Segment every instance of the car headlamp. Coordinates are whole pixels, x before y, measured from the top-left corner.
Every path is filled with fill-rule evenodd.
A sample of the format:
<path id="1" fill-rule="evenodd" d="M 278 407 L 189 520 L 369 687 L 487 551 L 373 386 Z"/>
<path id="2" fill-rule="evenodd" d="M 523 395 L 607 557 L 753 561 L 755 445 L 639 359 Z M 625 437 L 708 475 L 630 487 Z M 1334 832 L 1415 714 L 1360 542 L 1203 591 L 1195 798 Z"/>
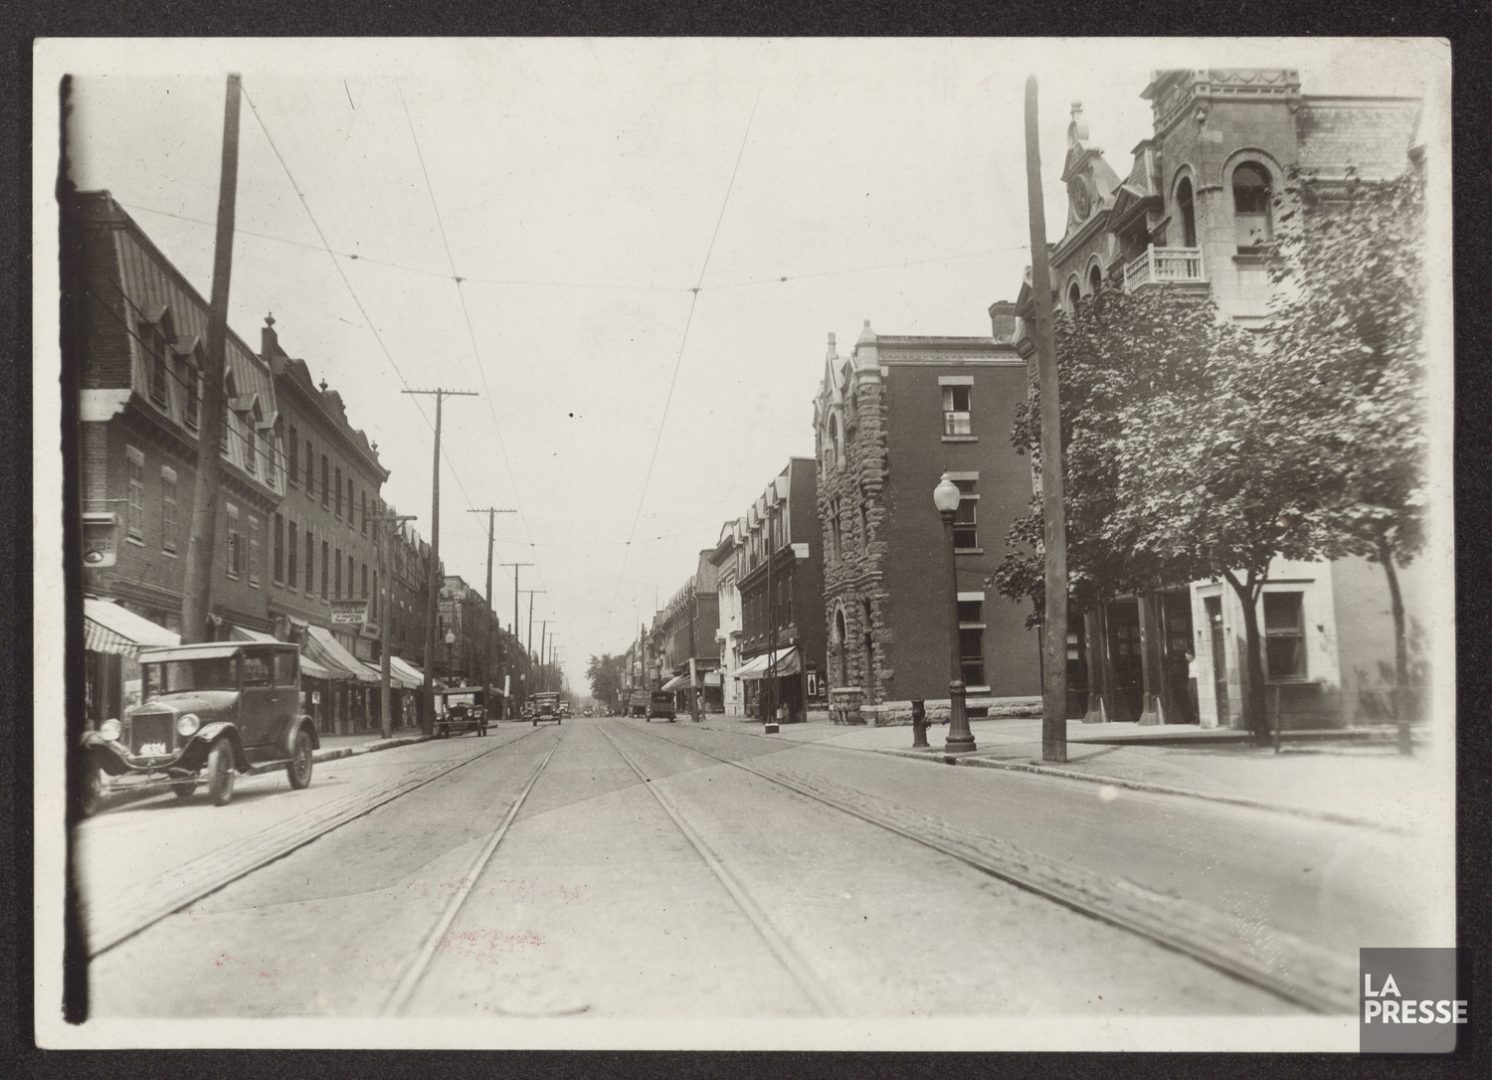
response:
<path id="1" fill-rule="evenodd" d="M 104 740 L 114 741 L 119 739 L 122 728 L 119 720 L 114 718 L 109 718 L 102 722 L 98 729 L 99 733 Z"/>
<path id="2" fill-rule="evenodd" d="M 180 716 L 176 722 L 176 731 L 183 736 L 189 736 L 195 733 L 201 726 L 201 719 L 194 713 L 187 712 Z"/>

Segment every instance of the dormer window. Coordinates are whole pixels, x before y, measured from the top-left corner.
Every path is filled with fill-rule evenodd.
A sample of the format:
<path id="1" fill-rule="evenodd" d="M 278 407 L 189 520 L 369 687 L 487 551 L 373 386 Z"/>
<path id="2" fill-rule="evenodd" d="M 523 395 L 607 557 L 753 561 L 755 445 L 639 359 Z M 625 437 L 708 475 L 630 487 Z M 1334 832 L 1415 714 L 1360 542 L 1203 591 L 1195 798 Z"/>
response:
<path id="1" fill-rule="evenodd" d="M 178 367 L 183 396 L 183 418 L 185 425 L 194 430 L 199 427 L 200 414 L 201 375 L 194 355 L 189 355 L 178 361 Z"/>
<path id="2" fill-rule="evenodd" d="M 149 326 L 141 337 L 150 362 L 149 395 L 154 403 L 165 409 L 168 404 L 167 387 L 168 371 L 165 353 L 165 342 L 160 333 L 155 327 Z"/>

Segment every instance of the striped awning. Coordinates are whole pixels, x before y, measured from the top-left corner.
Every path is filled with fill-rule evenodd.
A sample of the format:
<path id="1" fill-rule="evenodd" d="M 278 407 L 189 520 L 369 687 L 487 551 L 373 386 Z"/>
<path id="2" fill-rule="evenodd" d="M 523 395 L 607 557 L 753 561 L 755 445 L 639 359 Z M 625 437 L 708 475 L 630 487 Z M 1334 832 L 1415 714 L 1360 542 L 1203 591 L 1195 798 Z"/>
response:
<path id="1" fill-rule="evenodd" d="M 675 676 L 663 684 L 660 689 L 666 691 L 672 691 L 683 687 L 689 684 L 689 674 L 687 672 Z"/>
<path id="2" fill-rule="evenodd" d="M 379 680 L 326 629 L 312 624 L 307 630 L 306 651 L 319 664 L 329 670 L 331 679 L 350 679 L 369 684 L 376 684 Z"/>
<path id="3" fill-rule="evenodd" d="M 86 651 L 137 657 L 141 648 L 169 647 L 181 644 L 179 635 L 112 602 L 95 599 L 84 598 L 84 638 Z"/>
<path id="4" fill-rule="evenodd" d="M 394 658 L 390 657 L 390 683 L 393 688 L 400 689 L 415 689 L 422 686 L 422 680 L 410 678 L 399 670 L 393 663 Z M 364 661 L 365 666 L 374 673 L 381 683 L 382 674 L 380 664 Z"/>
<path id="5" fill-rule="evenodd" d="M 738 678 L 750 680 L 772 677 L 783 677 L 801 672 L 801 660 L 796 646 L 788 646 L 775 651 L 775 661 L 773 652 L 762 653 L 750 659 L 732 674 Z"/>
<path id="6" fill-rule="evenodd" d="M 424 679 L 424 671 L 395 655 L 390 655 L 391 670 L 399 673 L 403 678 L 414 686 L 422 686 Z"/>

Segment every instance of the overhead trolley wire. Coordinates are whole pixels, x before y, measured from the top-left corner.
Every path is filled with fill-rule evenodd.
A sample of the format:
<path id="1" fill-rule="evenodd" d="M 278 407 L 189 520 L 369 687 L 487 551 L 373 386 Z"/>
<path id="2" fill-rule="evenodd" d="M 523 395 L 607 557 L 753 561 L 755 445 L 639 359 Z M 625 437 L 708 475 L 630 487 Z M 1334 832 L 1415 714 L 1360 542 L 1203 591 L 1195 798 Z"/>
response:
<path id="1" fill-rule="evenodd" d="M 606 634 L 608 634 L 625 567 L 653 474 L 671 403 L 699 296 L 728 203 L 734 187 L 760 99 L 762 87 L 759 83 L 728 184 L 696 282 L 691 291 L 690 305 L 669 385 L 633 522 L 624 548 L 612 599 L 608 605 Z"/>

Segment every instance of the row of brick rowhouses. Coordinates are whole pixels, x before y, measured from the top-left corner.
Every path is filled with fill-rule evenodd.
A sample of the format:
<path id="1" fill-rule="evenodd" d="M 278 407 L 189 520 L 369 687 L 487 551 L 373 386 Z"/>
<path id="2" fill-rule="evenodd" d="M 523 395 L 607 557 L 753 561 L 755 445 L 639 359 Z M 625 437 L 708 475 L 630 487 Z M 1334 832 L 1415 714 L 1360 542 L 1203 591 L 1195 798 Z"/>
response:
<path id="1" fill-rule="evenodd" d="M 814 404 L 815 459 L 793 459 L 743 517 L 726 522 L 712 553 L 715 626 L 686 653 L 675 646 L 681 610 L 676 597 L 629 652 L 629 677 L 650 687 L 679 686 L 686 659 L 713 670 L 704 685 L 706 707 L 757 717 L 777 708 L 790 720 L 824 709 L 845 722 L 891 723 L 907 720 L 912 700 L 923 699 L 932 715 L 947 708 L 951 658 L 942 523 L 931 494 L 945 472 L 963 493 L 953 526 L 959 663 L 971 717 L 1038 711 L 1041 686 L 1039 631 L 1027 627 L 1027 610 L 986 585 L 1003 558 L 1008 532 L 1038 488 L 1032 461 L 1011 446 L 1011 428 L 1036 374 L 1029 328 L 1035 302 L 1027 278 L 1016 301 L 991 304 L 989 337 L 898 336 L 877 333 L 867 320 L 849 356 L 841 356 L 831 333 Z M 1158 71 L 1143 93 L 1153 104 L 1153 125 L 1120 177 L 1090 140 L 1080 105 L 1073 106 L 1062 178 L 1070 197 L 1065 229 L 1051 252 L 1054 309 L 1066 313 L 1098 289 L 1185 288 L 1246 326 L 1260 327 L 1269 315 L 1265 252 L 1273 231 L 1272 195 L 1298 165 L 1321 177 L 1387 178 L 1409 169 L 1420 103 L 1408 98 L 1305 97 L 1292 70 Z M 1195 581 L 1073 613 L 1067 646 L 1070 714 L 1092 720 L 1239 726 L 1244 628 L 1240 603 L 1220 581 Z M 1277 563 L 1260 599 L 1270 702 L 1285 726 L 1336 726 L 1384 719 L 1395 642 L 1380 572 L 1360 558 L 1327 563 Z M 1423 587 L 1419 567 L 1400 572 L 1409 603 Z"/>
<path id="2" fill-rule="evenodd" d="M 389 474 L 364 432 L 351 425 L 341 396 L 282 348 L 273 317 L 267 317 L 257 354 L 231 328 L 226 337 L 225 428 L 220 450 L 222 487 L 211 573 L 212 601 L 207 634 L 218 640 L 270 638 L 300 643 L 304 705 L 323 731 L 355 731 L 378 726 L 377 667 L 386 647 L 391 657 L 396 723 L 413 723 L 423 666 L 431 548 L 408 523 L 393 526 L 379 519 L 395 514 L 381 493 Z M 79 513 L 84 523 L 85 667 L 90 722 L 118 715 L 138 691 L 137 647 L 179 634 L 186 548 L 194 494 L 209 304 L 107 191 L 72 194 L 63 208 L 64 365 L 78 377 Z M 389 611 L 380 612 L 384 573 L 389 573 Z M 471 627 L 486 649 L 487 626 Z M 388 542 L 387 562 L 380 562 L 380 541 Z"/>

